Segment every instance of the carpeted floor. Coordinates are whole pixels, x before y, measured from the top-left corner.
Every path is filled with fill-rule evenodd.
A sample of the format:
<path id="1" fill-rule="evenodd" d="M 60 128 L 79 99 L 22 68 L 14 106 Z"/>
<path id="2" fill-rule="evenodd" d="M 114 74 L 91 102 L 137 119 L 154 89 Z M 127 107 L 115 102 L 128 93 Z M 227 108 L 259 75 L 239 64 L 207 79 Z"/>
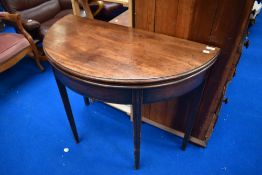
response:
<path id="1" fill-rule="evenodd" d="M 70 175 L 74 174 L 83 175 L 103 174 L 122 175 L 134 174 L 149 175 L 171 174 L 182 175 L 188 174 L 215 175 L 226 174 L 235 175 L 262 174 L 262 141 L 260 137 L 262 133 L 262 68 L 262 16 L 258 16 L 256 25 L 252 27 L 250 37 L 251 45 L 248 50 L 244 49 L 238 68 L 236 76 L 229 86 L 226 95 L 229 99 L 229 103 L 223 106 L 215 129 L 207 148 L 203 149 L 191 144 L 185 152 L 180 150 L 181 139 L 147 124 L 143 124 L 142 129 L 141 162 L 141 169 L 137 171 L 133 170 L 133 155 L 132 126 L 130 121 L 125 114 L 103 104 L 98 103 L 85 107 L 82 97 L 70 91 L 69 94 L 81 141 L 77 146 L 74 141 L 55 82 L 50 66 L 45 62 L 46 71 L 41 74 L 32 61 L 28 57 L 8 71 L 0 75 L 0 175 L 50 175 L 57 174 Z M 64 152 L 64 148 L 69 148 L 69 152 Z"/>

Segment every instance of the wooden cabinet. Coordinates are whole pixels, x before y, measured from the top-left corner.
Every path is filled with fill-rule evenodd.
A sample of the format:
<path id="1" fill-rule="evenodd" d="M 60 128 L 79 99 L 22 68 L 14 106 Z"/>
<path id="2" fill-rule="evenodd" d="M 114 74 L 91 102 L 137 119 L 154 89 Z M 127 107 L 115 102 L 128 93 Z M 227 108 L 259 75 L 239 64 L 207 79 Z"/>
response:
<path id="1" fill-rule="evenodd" d="M 208 78 L 205 84 L 204 95 L 201 101 L 201 107 L 199 111 L 191 140 L 200 145 L 205 146 L 212 132 L 218 117 L 219 110 L 222 102 L 227 83 L 231 78 L 240 57 L 242 48 L 242 39 L 248 25 L 249 17 L 254 1 L 252 0 L 163 0 L 133 0 L 135 14 L 134 23 L 134 27 L 155 32 L 160 33 L 204 43 L 208 45 L 214 45 L 222 49 L 220 57 L 209 73 Z M 190 95 L 185 95 L 177 99 L 150 105 L 145 105 L 143 109 L 143 115 L 145 121 L 166 130 L 183 137 L 184 126 L 186 113 L 188 112 L 186 106 L 191 100 Z"/>

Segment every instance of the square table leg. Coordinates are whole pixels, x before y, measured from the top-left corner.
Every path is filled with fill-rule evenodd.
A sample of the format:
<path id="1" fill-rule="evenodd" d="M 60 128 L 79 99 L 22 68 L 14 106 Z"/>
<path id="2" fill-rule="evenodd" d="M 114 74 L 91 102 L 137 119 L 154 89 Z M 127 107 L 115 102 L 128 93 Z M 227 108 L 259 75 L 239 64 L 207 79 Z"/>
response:
<path id="1" fill-rule="evenodd" d="M 79 138 L 76 127 L 74 119 L 72 112 L 71 106 L 69 100 L 66 88 L 62 83 L 60 80 L 59 81 L 55 75 L 56 82 L 60 93 L 60 97 L 61 96 L 64 106 L 67 116 L 69 123 L 75 139 L 76 143 L 79 143 Z"/>
<path id="2" fill-rule="evenodd" d="M 141 117 L 142 99 L 142 90 L 138 89 L 134 89 L 132 93 L 132 103 L 133 109 L 132 107 L 133 113 L 133 127 L 134 151 L 134 159 L 135 163 L 134 165 L 135 169 L 139 169 L 140 163 L 140 149 L 141 125 Z"/>
<path id="3" fill-rule="evenodd" d="M 188 141 L 189 141 L 191 135 L 195 120 L 197 113 L 199 109 L 199 106 L 200 104 L 203 91 L 204 86 L 203 84 L 205 83 L 202 83 L 199 87 L 195 89 L 190 93 L 192 98 L 192 100 L 188 107 L 190 107 L 189 108 L 186 120 L 186 128 L 184 137 L 182 143 L 181 149 L 184 150 L 186 149 Z"/>

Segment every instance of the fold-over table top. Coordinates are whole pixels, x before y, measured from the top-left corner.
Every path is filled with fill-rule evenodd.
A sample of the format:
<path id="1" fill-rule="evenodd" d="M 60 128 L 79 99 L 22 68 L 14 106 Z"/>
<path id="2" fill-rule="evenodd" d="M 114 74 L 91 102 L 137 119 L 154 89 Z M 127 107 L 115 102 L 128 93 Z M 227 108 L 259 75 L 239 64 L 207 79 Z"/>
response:
<path id="1" fill-rule="evenodd" d="M 57 22 L 50 28 L 44 40 L 44 49 L 49 61 L 58 68 L 70 74 L 83 79 L 95 82 L 104 83 L 138 85 L 154 83 L 160 83 L 167 80 L 174 81 L 193 75 L 211 66 L 214 62 L 219 53 L 220 49 L 195 42 L 164 35 L 117 25 L 108 23 L 102 21 L 92 20 L 71 15 L 68 15 Z"/>

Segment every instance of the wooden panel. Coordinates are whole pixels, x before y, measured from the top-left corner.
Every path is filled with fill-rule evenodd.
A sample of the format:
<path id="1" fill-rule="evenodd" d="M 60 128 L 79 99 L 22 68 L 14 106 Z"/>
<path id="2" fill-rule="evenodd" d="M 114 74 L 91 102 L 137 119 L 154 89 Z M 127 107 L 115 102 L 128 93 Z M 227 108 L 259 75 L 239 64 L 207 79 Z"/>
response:
<path id="1" fill-rule="evenodd" d="M 213 114 L 216 113 L 220 106 L 224 88 L 231 77 L 230 76 L 230 72 L 234 67 L 240 56 L 238 52 L 238 48 L 245 30 L 247 26 L 249 15 L 249 13 L 253 3 L 251 1 L 241 0 L 233 0 L 229 2 L 225 0 L 221 1 L 219 9 L 217 13 L 216 22 L 211 33 L 211 43 L 214 43 L 222 48 L 222 52 L 217 62 L 211 72 L 205 93 L 206 94 L 204 100 L 202 101 L 200 114 L 202 119 L 198 121 L 202 126 L 197 132 L 199 137 L 202 139 L 206 139 L 206 134 L 212 121 L 216 121 L 217 120 L 212 118 L 218 116 Z M 235 4 L 238 4 L 238 8 L 235 8 Z"/>
<path id="2" fill-rule="evenodd" d="M 190 27 L 190 34 L 189 39 L 195 41 L 207 43 L 210 39 L 210 33 L 211 33 L 214 21 L 214 20 L 218 6 L 218 3 L 221 1 L 219 0 L 196 0 L 195 4 L 194 5 L 194 13 L 192 23 Z M 183 0 L 185 1 L 187 0 Z"/>
<path id="3" fill-rule="evenodd" d="M 161 124 L 172 128 L 176 128 L 176 130 L 183 130 L 185 121 L 183 117 L 184 116 L 185 116 L 187 105 L 188 100 L 189 99 L 181 97 L 165 102 L 161 102 L 153 104 L 151 104 L 150 113 L 150 115 L 148 116 L 143 116 Z"/>
<path id="4" fill-rule="evenodd" d="M 198 0 L 156 0 L 155 25 L 155 30 L 157 33 L 161 33 L 170 35 L 182 38 L 198 41 L 205 43 L 209 42 L 212 29 L 216 13 L 216 9 L 218 8 L 218 2 L 213 0 L 200 1 Z M 183 131 L 184 129 L 185 118 L 187 110 L 187 104 L 189 104 L 191 100 L 187 95 L 179 98 L 171 101 L 152 104 L 150 110 L 150 115 L 146 117 L 154 121 L 162 124 L 177 129 L 175 130 Z M 198 136 L 201 129 L 197 127 L 198 128 L 193 130 L 193 135 Z M 201 124 L 198 121 L 202 122 L 204 122 L 197 118 L 199 127 Z"/>
<path id="5" fill-rule="evenodd" d="M 242 12 L 243 12 L 246 1 L 247 0 L 230 0 L 232 1 L 224 0 L 220 0 L 218 4 L 217 12 L 215 18 L 212 30 L 210 34 L 210 42 L 215 44 L 221 47 L 223 47 L 223 52 L 227 52 L 233 49 L 236 45 L 234 44 L 228 44 L 231 43 L 235 43 L 238 33 L 240 25 L 241 27 L 242 17 Z M 236 9 L 236 4 L 238 4 L 237 8 Z"/>
<path id="6" fill-rule="evenodd" d="M 190 32 L 190 27 L 192 19 L 193 19 L 194 11 L 195 0 L 156 0 L 156 4 L 155 23 L 155 32 L 160 33 L 166 34 L 186 39 L 188 39 Z M 167 10 L 164 9 L 169 9 Z"/>
<path id="7" fill-rule="evenodd" d="M 235 66 L 239 60 L 240 52 L 239 54 L 241 39 L 246 29 L 250 12 L 254 1 L 252 0 L 233 0 L 231 1 L 225 0 L 156 0 L 155 13 L 155 31 L 157 32 L 208 44 L 215 45 L 222 48 L 222 53 L 218 60 L 218 61 L 211 71 L 205 86 L 204 97 L 201 104 L 201 110 L 200 110 L 196 120 L 196 126 L 193 131 L 193 136 L 202 140 L 206 141 L 209 137 L 213 127 L 217 119 L 218 113 L 223 97 L 223 91 L 234 70 Z M 153 104 L 150 109 L 149 116 L 144 116 L 158 123 L 176 130 L 183 131 L 183 125 L 187 108 L 186 106 L 190 101 L 190 97 L 184 96 L 178 99 L 163 103 Z M 139 23 L 147 23 L 147 19 L 146 15 L 142 18 L 137 14 L 136 19 L 140 19 Z M 148 5 L 149 1 L 145 0 L 136 0 L 141 4 Z M 138 8 L 145 8 L 143 7 L 135 6 Z"/>
<path id="8" fill-rule="evenodd" d="M 181 4 L 179 0 L 156 0 L 155 23 L 155 32 L 160 33 L 176 36 L 183 38 L 188 38 L 189 29 L 190 21 L 192 17 L 191 14 L 192 9 L 186 8 L 179 8 L 182 7 L 188 7 L 182 2 Z M 183 129 L 184 124 L 184 120 L 176 120 L 176 117 L 183 116 L 183 112 L 185 112 L 184 107 L 179 104 L 183 104 L 179 98 L 164 102 L 153 104 L 151 104 L 150 111 L 150 115 L 146 116 L 146 117 L 155 122 L 160 123 L 165 126 L 178 129 L 178 128 Z M 178 16 L 186 14 L 189 21 L 183 20 Z M 189 0 L 188 3 L 193 3 L 193 1 Z M 179 25 L 184 27 L 176 27 Z"/>
<path id="9" fill-rule="evenodd" d="M 197 0 L 180 0 L 178 6 L 178 12 L 176 21 L 177 26 L 175 29 L 175 31 L 174 36 L 186 39 L 188 39 L 190 34 L 191 24 L 193 19 L 194 13 L 194 8 L 196 1 Z"/>
<path id="10" fill-rule="evenodd" d="M 143 105 L 142 108 L 142 116 L 148 116 L 149 118 L 150 114 L 150 110 L 151 106 L 150 104 L 145 104 L 147 105 Z"/>
<path id="11" fill-rule="evenodd" d="M 147 30 L 150 31 L 154 31 L 154 24 L 155 6 L 155 0 L 149 0 L 151 1 L 145 0 L 136 0 L 135 3 L 135 27 L 141 29 Z"/>
<path id="12" fill-rule="evenodd" d="M 158 102 L 160 103 L 155 103 L 150 105 L 150 115 L 146 117 L 156 122 L 166 125 L 169 123 L 164 119 L 168 118 L 166 116 L 167 102 Z"/>
<path id="13" fill-rule="evenodd" d="M 156 0 L 156 6 L 157 8 L 155 10 L 155 32 L 160 33 L 171 35 L 175 34 L 176 26 L 178 11 L 178 6 L 179 0 Z M 167 22 L 168 20 L 168 24 Z M 167 9 L 169 10 L 166 10 Z"/>

